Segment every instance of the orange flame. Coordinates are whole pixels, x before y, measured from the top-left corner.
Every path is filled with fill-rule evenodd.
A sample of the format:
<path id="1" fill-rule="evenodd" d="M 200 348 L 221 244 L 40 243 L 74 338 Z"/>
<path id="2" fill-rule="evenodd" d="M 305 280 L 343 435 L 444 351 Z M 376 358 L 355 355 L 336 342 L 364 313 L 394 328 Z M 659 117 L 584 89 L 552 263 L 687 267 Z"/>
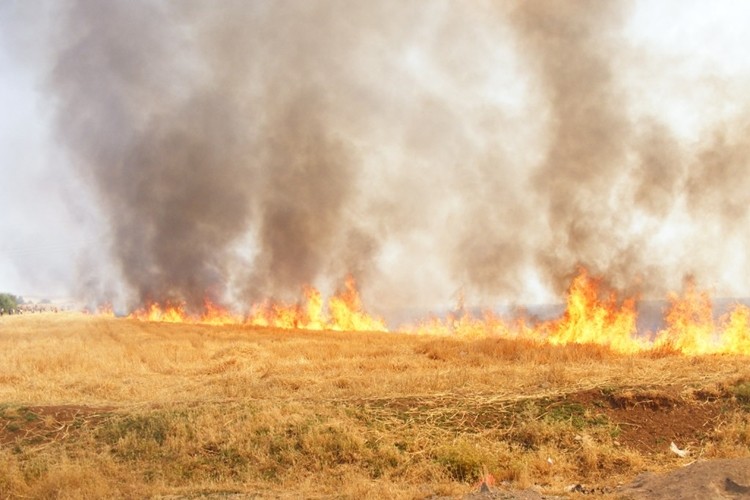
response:
<path id="1" fill-rule="evenodd" d="M 469 337 L 495 336 L 509 338 L 524 338 L 555 345 L 572 344 L 592 344 L 604 346 L 615 352 L 627 354 L 659 349 L 693 355 L 728 353 L 733 354 L 750 354 L 750 306 L 737 305 L 717 322 L 713 316 L 713 307 L 708 292 L 697 290 L 693 282 L 687 283 L 682 294 L 669 294 L 664 327 L 654 335 L 649 332 L 638 332 L 636 302 L 632 297 L 621 300 L 598 280 L 582 269 L 568 288 L 564 312 L 559 318 L 545 321 L 534 321 L 523 315 L 507 320 L 491 311 L 486 311 L 478 318 L 465 310 L 461 300 L 457 312 L 447 315 L 444 319 L 433 317 L 414 325 L 399 328 L 401 332 Z M 187 313 L 184 304 L 149 304 L 146 308 L 133 312 L 129 317 L 145 321 L 182 322 L 218 325 L 227 324 L 293 329 L 351 331 L 388 331 L 383 320 L 365 312 L 355 281 L 349 277 L 340 291 L 326 300 L 316 288 L 304 288 L 304 300 L 299 303 L 289 304 L 268 301 L 254 305 L 247 316 L 236 314 L 208 300 L 204 304 L 202 314 Z"/>
<path id="2" fill-rule="evenodd" d="M 111 317 L 115 317 L 114 309 L 113 308 L 112 304 L 108 303 L 99 306 L 96 313 L 97 315 Z"/>
<path id="3" fill-rule="evenodd" d="M 206 299 L 204 303 L 203 312 L 199 315 L 188 313 L 184 304 L 165 304 L 151 303 L 146 308 L 137 310 L 130 314 L 131 318 L 145 321 L 206 324 L 214 325 L 243 324 L 254 326 L 288 329 L 356 331 L 387 331 L 384 321 L 365 312 L 353 277 L 348 277 L 343 291 L 330 297 L 326 303 L 318 290 L 312 287 L 305 288 L 305 301 L 303 305 L 266 302 L 254 305 L 249 315 L 244 317 Z"/>
<path id="4" fill-rule="evenodd" d="M 732 311 L 725 316 L 722 322 L 723 326 L 723 332 L 719 351 L 732 354 L 750 354 L 750 308 L 745 305 L 739 304 L 734 307 Z"/>
<path id="5" fill-rule="evenodd" d="M 551 344 L 586 343 L 604 345 L 618 352 L 632 353 L 642 349 L 644 344 L 636 338 L 636 322 L 635 301 L 631 298 L 624 301 L 621 306 L 617 305 L 616 295 L 611 291 L 602 297 L 599 281 L 588 276 L 586 270 L 581 270 L 570 286 L 566 303 L 566 309 L 561 319 L 541 324 L 538 330 Z"/>
<path id="6" fill-rule="evenodd" d="M 673 293 L 668 297 L 670 305 L 666 314 L 666 328 L 659 332 L 655 341 L 655 347 L 667 347 L 688 354 L 703 354 L 718 351 L 719 347 L 718 333 L 713 318 L 713 308 L 711 300 L 707 292 L 697 290 L 693 282 L 689 281 L 682 296 Z"/>
<path id="7" fill-rule="evenodd" d="M 328 306 L 330 316 L 330 320 L 328 324 L 328 329 L 348 331 L 387 331 L 385 324 L 382 319 L 373 317 L 364 312 L 364 309 L 353 277 L 349 276 L 346 280 L 344 290 L 329 299 Z"/>
<path id="8" fill-rule="evenodd" d="M 637 329 L 637 314 L 634 297 L 619 302 L 614 291 L 604 289 L 599 279 L 591 278 L 583 268 L 572 282 L 568 290 L 564 312 L 560 318 L 536 323 L 522 316 L 508 323 L 490 311 L 484 313 L 483 318 L 476 318 L 465 312 L 459 315 L 449 314 L 445 319 L 431 318 L 417 325 L 405 328 L 410 332 L 473 337 L 490 335 L 512 338 L 522 337 L 555 345 L 570 344 L 593 344 L 605 346 L 618 353 L 629 354 L 656 349 L 666 349 L 689 355 L 716 354 L 750 354 L 750 307 L 738 304 L 717 323 L 713 320 L 713 306 L 707 292 L 697 290 L 692 282 L 687 284 L 683 295 L 670 294 L 665 319 L 666 326 L 651 340 Z"/>

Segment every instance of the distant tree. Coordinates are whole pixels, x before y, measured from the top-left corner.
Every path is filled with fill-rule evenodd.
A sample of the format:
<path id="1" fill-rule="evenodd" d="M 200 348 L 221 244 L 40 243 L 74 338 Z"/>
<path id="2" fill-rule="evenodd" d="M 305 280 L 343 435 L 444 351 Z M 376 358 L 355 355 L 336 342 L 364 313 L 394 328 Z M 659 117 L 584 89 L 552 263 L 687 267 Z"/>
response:
<path id="1" fill-rule="evenodd" d="M 2 310 L 4 314 L 8 314 L 15 311 L 18 306 L 18 299 L 16 296 L 6 293 L 0 293 L 0 310 Z"/>

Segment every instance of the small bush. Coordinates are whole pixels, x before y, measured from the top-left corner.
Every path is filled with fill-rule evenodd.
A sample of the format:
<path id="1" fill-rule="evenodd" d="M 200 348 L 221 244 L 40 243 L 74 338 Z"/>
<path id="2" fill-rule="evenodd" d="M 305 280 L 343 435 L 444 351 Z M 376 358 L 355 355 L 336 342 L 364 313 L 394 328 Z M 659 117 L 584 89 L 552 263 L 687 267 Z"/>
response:
<path id="1" fill-rule="evenodd" d="M 750 380 L 743 380 L 738 383 L 734 388 L 733 392 L 738 402 L 745 406 L 750 405 Z"/>
<path id="2" fill-rule="evenodd" d="M 493 455 L 490 450 L 479 445 L 475 442 L 460 439 L 453 443 L 439 448 L 435 451 L 434 458 L 446 471 L 449 477 L 453 480 L 464 482 L 473 482 L 478 481 L 483 474 L 485 470 L 495 470 L 497 467 L 496 459 Z"/>
<path id="3" fill-rule="evenodd" d="M 19 304 L 19 298 L 13 295 L 6 293 L 0 293 L 0 314 L 8 314 L 16 310 Z"/>

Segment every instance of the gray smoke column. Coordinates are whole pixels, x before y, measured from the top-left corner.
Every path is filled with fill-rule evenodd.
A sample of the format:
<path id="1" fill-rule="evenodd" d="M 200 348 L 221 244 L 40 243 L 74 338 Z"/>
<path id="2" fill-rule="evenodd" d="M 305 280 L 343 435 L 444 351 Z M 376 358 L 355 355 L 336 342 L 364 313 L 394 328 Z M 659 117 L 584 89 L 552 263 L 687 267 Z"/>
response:
<path id="1" fill-rule="evenodd" d="M 606 272 L 613 279 L 611 268 L 621 260 L 629 261 L 627 240 L 618 243 L 618 229 L 631 213 L 611 209 L 620 177 L 625 173 L 625 154 L 633 135 L 616 79 L 617 70 L 612 67 L 612 55 L 616 48 L 618 25 L 626 12 L 620 2 L 579 1 L 551 4 L 541 1 L 521 2 L 512 15 L 518 30 L 522 49 L 527 54 L 530 67 L 538 76 L 538 92 L 549 115 L 545 158 L 534 173 L 532 182 L 547 224 L 547 241 L 535 249 L 537 265 L 559 291 L 566 286 L 577 265 L 587 265 L 596 273 Z M 624 201 L 614 199 L 615 206 Z"/>
<path id="2" fill-rule="evenodd" d="M 194 308 L 208 295 L 220 301 L 239 264 L 233 245 L 249 233 L 257 237 L 257 264 L 242 272 L 246 296 L 289 292 L 316 279 L 354 230 L 354 222 L 344 220 L 345 209 L 355 188 L 356 159 L 343 139 L 333 132 L 327 95 L 336 89 L 325 87 L 332 61 L 323 61 L 327 49 L 317 41 L 316 19 L 334 21 L 331 10 L 324 13 L 299 5 L 295 12 L 267 4 L 228 3 L 204 13 L 199 5 L 120 1 L 105 3 L 84 0 L 71 3 L 62 13 L 58 43 L 61 48 L 50 83 L 59 103 L 57 115 L 59 134 L 70 149 L 74 164 L 95 189 L 112 231 L 112 254 L 134 296 L 135 305 L 148 301 L 185 301 Z M 339 277 L 357 266 L 342 261 Z"/>
<path id="3" fill-rule="evenodd" d="M 148 300 L 184 300 L 193 306 L 222 283 L 226 247 L 247 227 L 251 207 L 248 200 L 253 172 L 248 168 L 249 140 L 241 133 L 247 122 L 237 108 L 227 101 L 218 89 L 202 83 L 182 49 L 190 40 L 180 36 L 178 20 L 152 2 L 110 2 L 82 1 L 73 3 L 64 14 L 61 49 L 53 75 L 53 86 L 59 100 L 58 120 L 60 134 L 72 151 L 74 163 L 95 188 L 112 230 L 112 252 L 139 303 Z"/>
<path id="4" fill-rule="evenodd" d="M 335 284 L 351 271 L 381 307 L 444 302 L 463 289 L 469 301 L 515 300 L 534 279 L 558 293 L 581 265 L 620 288 L 659 292 L 688 274 L 709 279 L 722 269 L 721 258 L 692 251 L 701 244 L 699 233 L 666 237 L 662 227 L 677 219 L 687 227 L 728 227 L 747 219 L 746 135 L 718 131 L 695 147 L 679 143 L 661 118 L 634 115 L 623 62 L 634 60 L 622 33 L 631 3 L 587 0 L 554 3 L 532 0 L 497 4 L 431 2 L 274 1 L 176 2 L 74 0 L 60 7 L 48 88 L 54 97 L 58 137 L 68 150 L 72 166 L 93 191 L 112 233 L 109 252 L 135 307 L 149 300 L 184 301 L 197 308 L 205 296 L 247 304 L 261 298 L 294 296 L 303 284 Z"/>
<path id="5" fill-rule="evenodd" d="M 622 33 L 632 3 L 624 2 L 600 2 L 583 0 L 552 5 L 546 2 L 522 2 L 510 13 L 523 51 L 536 78 L 543 111 L 548 113 L 545 159 L 535 168 L 531 182 L 547 227 L 540 228 L 547 238 L 533 250 L 539 270 L 556 290 L 561 292 L 578 266 L 584 266 L 631 293 L 662 294 L 686 276 L 698 276 L 705 282 L 722 284 L 725 290 L 733 288 L 719 276 L 726 277 L 728 265 L 747 264 L 726 258 L 736 254 L 731 248 L 747 244 L 747 205 L 750 200 L 747 140 L 738 130 L 748 130 L 744 116 L 721 123 L 697 145 L 678 143 L 659 117 L 634 115 L 623 76 L 628 71 L 623 62 L 635 62 Z M 664 228 L 681 225 L 690 227 L 689 234 L 663 239 Z M 734 242 L 720 241 L 730 237 Z"/>

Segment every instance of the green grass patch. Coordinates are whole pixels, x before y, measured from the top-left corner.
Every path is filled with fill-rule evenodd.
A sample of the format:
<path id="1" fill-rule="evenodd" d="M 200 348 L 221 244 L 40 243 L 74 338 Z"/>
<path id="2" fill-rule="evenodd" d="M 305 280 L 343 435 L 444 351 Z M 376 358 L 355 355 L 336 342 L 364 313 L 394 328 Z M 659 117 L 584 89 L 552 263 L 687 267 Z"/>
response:
<path id="1" fill-rule="evenodd" d="M 737 383 L 733 388 L 733 392 L 735 397 L 740 405 L 742 405 L 745 410 L 750 410 L 750 380 L 744 380 Z"/>

